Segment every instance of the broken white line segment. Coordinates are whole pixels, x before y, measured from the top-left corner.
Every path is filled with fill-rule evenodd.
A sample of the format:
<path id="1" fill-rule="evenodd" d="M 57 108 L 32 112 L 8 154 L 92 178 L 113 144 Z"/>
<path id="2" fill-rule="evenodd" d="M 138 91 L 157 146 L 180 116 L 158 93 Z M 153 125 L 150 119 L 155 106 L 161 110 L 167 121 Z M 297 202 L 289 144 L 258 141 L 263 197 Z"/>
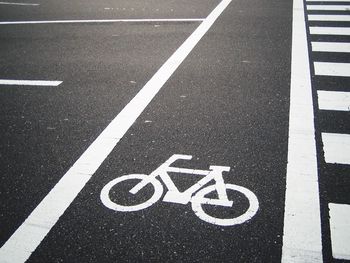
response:
<path id="1" fill-rule="evenodd" d="M 41 4 L 31 3 L 23 3 L 7 2 L 0 2 L 1 5 L 13 5 L 28 6 L 38 6 Z"/>
<path id="2" fill-rule="evenodd" d="M 139 92 L 125 107 L 95 140 L 75 163 L 21 225 L 4 245 L 0 248 L 0 261 L 14 263 L 25 262 L 49 232 L 95 172 L 132 125 L 166 82 L 210 28 L 216 20 L 225 9 L 230 4 L 231 0 L 222 0 L 219 4 L 189 37 L 161 67 Z"/>
<path id="3" fill-rule="evenodd" d="M 52 81 L 34 80 L 16 80 L 0 79 L 0 85 L 9 85 L 28 86 L 57 86 L 61 84 L 63 82 L 61 81 Z"/>
<path id="4" fill-rule="evenodd" d="M 291 78 L 290 112 L 289 123 L 288 156 L 287 172 L 283 237 L 282 257 L 281 261 L 285 263 L 310 262 L 323 262 L 322 249 L 320 208 L 317 164 L 312 91 L 306 30 L 304 15 L 304 5 L 303 0 L 293 0 L 292 51 Z"/>
<path id="5" fill-rule="evenodd" d="M 200 18 L 181 18 L 177 19 L 121 19 L 91 20 L 63 20 L 31 21 L 4 21 L 0 22 L 0 25 L 12 25 L 33 24 L 59 24 L 92 23 L 142 23 L 163 22 L 201 22 L 205 20 L 206 19 Z"/>

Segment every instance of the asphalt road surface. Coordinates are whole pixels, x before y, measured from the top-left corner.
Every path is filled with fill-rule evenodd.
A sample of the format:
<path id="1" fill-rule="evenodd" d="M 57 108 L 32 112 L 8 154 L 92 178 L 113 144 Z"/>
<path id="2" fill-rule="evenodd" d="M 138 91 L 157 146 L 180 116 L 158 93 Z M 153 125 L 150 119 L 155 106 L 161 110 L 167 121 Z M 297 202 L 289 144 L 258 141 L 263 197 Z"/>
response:
<path id="1" fill-rule="evenodd" d="M 350 259 L 350 24 L 350 1 L 280 0 L 60 0 L 13 0 L 0 3 L 0 262 L 345 262 Z"/>

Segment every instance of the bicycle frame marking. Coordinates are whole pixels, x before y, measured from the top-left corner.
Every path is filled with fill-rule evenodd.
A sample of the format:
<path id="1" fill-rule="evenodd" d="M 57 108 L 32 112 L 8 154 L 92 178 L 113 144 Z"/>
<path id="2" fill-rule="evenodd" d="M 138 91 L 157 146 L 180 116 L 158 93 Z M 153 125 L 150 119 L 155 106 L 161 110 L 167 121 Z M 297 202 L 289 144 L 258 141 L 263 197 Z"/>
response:
<path id="1" fill-rule="evenodd" d="M 202 170 L 182 168 L 173 167 L 169 166 L 177 160 L 191 160 L 192 156 L 188 155 L 173 155 L 164 163 L 150 174 L 148 178 L 142 181 L 129 191 L 130 193 L 135 194 L 147 184 L 151 181 L 156 179 L 157 175 L 161 178 L 168 189 L 168 192 L 164 195 L 163 201 L 173 203 L 177 203 L 186 205 L 191 201 L 192 195 L 205 185 L 211 181 L 215 180 L 215 185 L 220 199 L 213 199 L 205 198 L 206 203 L 230 207 L 233 202 L 228 200 L 228 199 L 222 175 L 222 172 L 226 171 L 227 173 L 230 169 L 230 167 L 222 166 L 210 166 L 210 170 Z M 206 176 L 200 180 L 189 188 L 183 192 L 179 191 L 168 174 L 169 172 L 191 174 L 202 175 Z"/>
<path id="2" fill-rule="evenodd" d="M 115 211 L 128 212 L 138 211 L 149 207 L 161 199 L 164 189 L 160 181 L 160 178 L 166 187 L 167 191 L 162 200 L 165 202 L 183 204 L 185 205 L 190 203 L 195 215 L 204 221 L 213 224 L 223 226 L 231 226 L 244 223 L 252 218 L 257 212 L 259 208 L 259 203 L 257 198 L 253 192 L 244 187 L 232 184 L 225 184 L 222 173 L 230 171 L 230 167 L 226 166 L 210 166 L 209 170 L 203 170 L 173 167 L 170 165 L 179 160 L 191 160 L 193 156 L 187 155 L 174 154 L 169 159 L 148 175 L 144 174 L 132 174 L 126 175 L 116 178 L 105 185 L 101 191 L 100 197 L 102 202 L 106 207 Z M 130 180 L 141 180 L 128 192 L 134 195 L 147 185 L 153 186 L 154 190 L 153 195 L 148 200 L 136 205 L 122 205 L 111 200 L 109 194 L 111 190 L 115 185 Z M 230 218 L 219 218 L 211 216 L 203 209 L 202 205 L 209 205 L 225 207 L 232 209 L 233 202 L 228 199 L 226 190 L 236 191 L 243 195 L 248 199 L 249 207 L 241 215 Z M 196 183 L 184 191 L 180 192 L 169 175 L 170 172 L 194 175 L 200 175 L 205 176 Z M 206 197 L 211 192 L 217 193 L 218 198 L 215 199 Z M 211 181 L 215 181 L 215 184 L 206 185 Z"/>

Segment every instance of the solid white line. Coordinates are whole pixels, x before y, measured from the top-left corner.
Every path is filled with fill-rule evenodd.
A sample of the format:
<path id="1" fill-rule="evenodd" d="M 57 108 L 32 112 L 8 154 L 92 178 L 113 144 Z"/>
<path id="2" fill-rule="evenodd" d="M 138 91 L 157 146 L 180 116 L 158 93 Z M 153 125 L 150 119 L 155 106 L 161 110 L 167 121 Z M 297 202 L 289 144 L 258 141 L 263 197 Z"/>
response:
<path id="1" fill-rule="evenodd" d="M 314 62 L 315 75 L 330 76 L 350 77 L 350 63 L 342 63 L 324 62 Z"/>
<path id="2" fill-rule="evenodd" d="M 180 19 L 117 19 L 95 20 L 64 20 L 32 21 L 4 21 L 0 22 L 0 25 L 12 25 L 33 24 L 69 24 L 74 23 L 72 24 L 79 23 L 119 23 L 117 22 L 126 23 L 142 23 L 163 22 L 200 22 L 205 20 L 202 18 L 182 18 Z"/>
<path id="3" fill-rule="evenodd" d="M 310 34 L 321 35 L 350 35 L 350 28 L 348 27 L 309 27 L 310 31 Z"/>
<path id="4" fill-rule="evenodd" d="M 349 53 L 350 51 L 350 43 L 332 42 L 312 42 L 312 51 L 321 52 L 340 52 Z"/>
<path id="5" fill-rule="evenodd" d="M 329 203 L 330 225 L 331 235 L 332 253 L 334 258 L 341 259 L 350 260 L 350 248 L 349 243 L 350 245 L 350 205 L 346 204 Z"/>
<path id="6" fill-rule="evenodd" d="M 338 11 L 349 11 L 350 9 L 350 5 L 307 5 L 307 10 L 326 10 L 333 11 L 331 10 Z"/>
<path id="7" fill-rule="evenodd" d="M 291 67 L 291 86 L 290 105 L 289 128 L 288 151 L 288 159 L 286 181 L 286 188 L 283 241 L 282 254 L 282 262 L 288 263 L 293 262 L 322 262 L 322 249 L 319 193 L 314 123 L 313 104 L 307 40 L 304 12 L 303 0 L 293 0 L 292 62 Z"/>
<path id="8" fill-rule="evenodd" d="M 319 109 L 322 110 L 343 111 L 350 111 L 350 92 L 331 91 L 327 91 L 319 90 L 318 92 L 317 90 Z"/>
<path id="9" fill-rule="evenodd" d="M 0 79 L 0 85 L 16 85 L 23 86 L 21 85 L 38 86 L 57 86 L 61 84 L 63 82 L 61 81 L 52 81 L 34 80 L 16 80 Z"/>
<path id="10" fill-rule="evenodd" d="M 322 133 L 322 139 L 324 152 L 325 160 L 327 163 L 338 164 L 350 164 L 350 134 L 327 133 Z"/>
<path id="11" fill-rule="evenodd" d="M 232 0 L 223 0 L 219 4 L 189 37 L 161 67 L 139 92 L 125 107 L 97 138 L 82 155 L 34 210 L 24 222 L 3 246 L 0 250 L 0 259 L 4 262 L 11 262 L 13 263 L 26 261 L 62 215 L 112 150 L 159 91 L 166 82 L 210 28 L 216 20 L 229 4 Z"/>
<path id="12" fill-rule="evenodd" d="M 337 21 L 339 22 L 344 21 L 350 21 L 350 16 L 348 15 L 308 15 L 308 20 L 311 21 Z"/>
<path id="13" fill-rule="evenodd" d="M 23 3 L 7 2 L 0 2 L 0 5 L 13 5 L 28 6 L 38 6 L 41 4 L 29 3 Z"/>

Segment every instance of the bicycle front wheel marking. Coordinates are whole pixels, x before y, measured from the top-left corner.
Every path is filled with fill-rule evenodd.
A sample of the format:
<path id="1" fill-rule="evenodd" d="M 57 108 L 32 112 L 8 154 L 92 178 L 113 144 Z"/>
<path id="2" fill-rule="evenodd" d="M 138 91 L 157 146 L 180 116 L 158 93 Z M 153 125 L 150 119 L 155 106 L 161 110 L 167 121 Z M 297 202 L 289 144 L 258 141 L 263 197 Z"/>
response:
<path id="1" fill-rule="evenodd" d="M 111 200 L 109 194 L 112 187 L 124 181 L 129 180 L 137 179 L 142 180 L 147 179 L 148 175 L 140 174 L 132 174 L 128 175 L 124 175 L 111 181 L 103 187 L 102 192 L 101 190 L 100 198 L 103 204 L 108 208 L 117 211 L 125 212 L 129 212 L 141 210 L 147 208 L 156 202 L 161 198 L 163 191 L 163 187 L 159 181 L 155 179 L 150 182 L 154 188 L 154 192 L 152 196 L 146 201 L 140 204 L 128 206 L 122 205 L 116 203 Z"/>
<path id="2" fill-rule="evenodd" d="M 257 198 L 254 193 L 246 188 L 239 186 L 231 184 L 225 184 L 226 189 L 237 191 L 241 193 L 248 199 L 249 203 L 249 208 L 241 215 L 237 217 L 233 218 L 224 219 L 218 218 L 213 217 L 209 215 L 203 210 L 202 205 L 206 203 L 204 200 L 206 199 L 205 197 L 208 193 L 216 191 L 215 185 L 208 186 L 202 189 L 194 195 L 191 201 L 192 203 L 192 208 L 195 213 L 198 217 L 206 222 L 217 225 L 224 226 L 231 226 L 244 223 L 252 218 L 257 212 L 259 208 L 259 203 Z"/>

